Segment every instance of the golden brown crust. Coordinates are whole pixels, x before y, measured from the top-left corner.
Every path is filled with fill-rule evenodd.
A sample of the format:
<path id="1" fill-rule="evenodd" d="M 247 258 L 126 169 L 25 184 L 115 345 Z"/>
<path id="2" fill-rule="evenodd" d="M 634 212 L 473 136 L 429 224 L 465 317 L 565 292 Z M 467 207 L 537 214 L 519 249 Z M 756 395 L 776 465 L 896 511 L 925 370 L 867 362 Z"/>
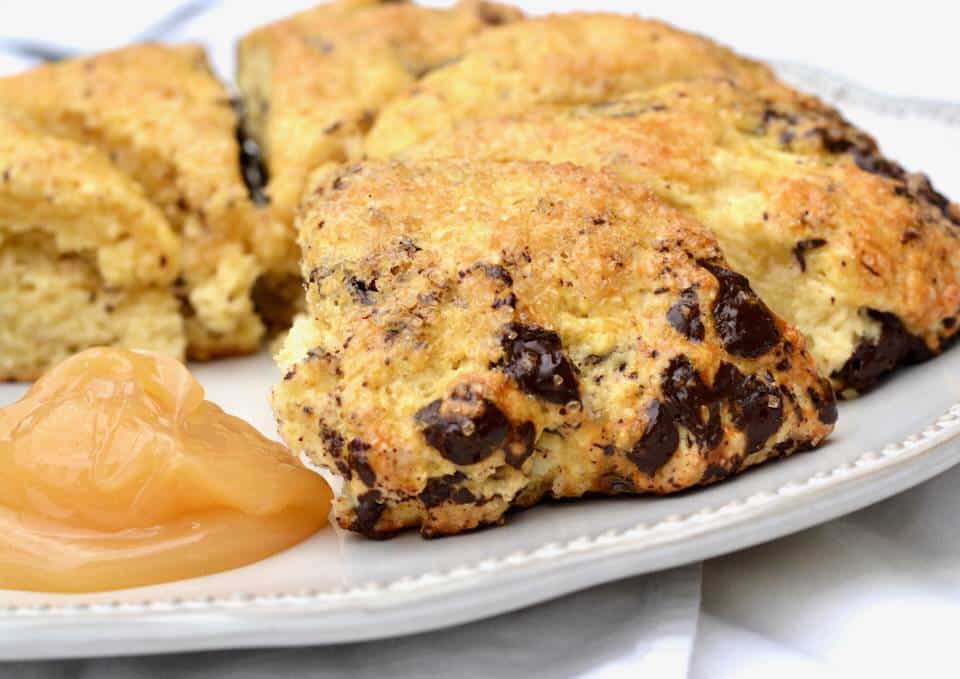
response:
<path id="1" fill-rule="evenodd" d="M 759 462 L 819 444 L 832 428 L 835 412 L 831 387 L 819 379 L 799 333 L 768 311 L 741 277 L 728 269 L 710 233 L 637 186 L 620 186 L 608 175 L 569 165 L 447 162 L 367 163 L 318 171 L 299 223 L 309 314 L 294 326 L 279 359 L 286 373 L 272 396 L 281 434 L 290 448 L 343 475 L 347 481 L 336 511 L 341 526 L 378 538 L 415 525 L 426 535 L 449 534 L 500 521 L 509 506 L 529 506 L 545 495 L 576 497 L 588 493 L 666 493 L 717 480 Z"/>
<path id="2" fill-rule="evenodd" d="M 458 57 L 471 38 L 485 29 L 518 19 L 520 12 L 497 4 L 475 0 L 462 1 L 446 11 L 396 2 L 343 0 L 322 5 L 258 29 L 239 42 L 237 79 L 247 117 L 247 128 L 263 149 L 270 177 L 267 189 L 275 216 L 288 227 L 288 261 L 295 271 L 296 255 L 292 225 L 294 212 L 309 172 L 323 161 L 342 161 L 358 155 L 362 139 L 384 103 L 409 87 L 429 71 Z"/>
<path id="3" fill-rule="evenodd" d="M 148 198 L 158 207 L 182 241 L 181 264 L 182 292 L 188 308 L 191 357 L 199 357 L 256 350 L 263 331 L 249 295 L 254 281 L 282 245 L 280 230 L 266 213 L 254 209 L 239 171 L 239 150 L 235 137 L 236 119 L 226 92 L 210 71 L 202 49 L 195 46 L 171 47 L 138 45 L 90 57 L 45 65 L 0 81 L 0 112 L 43 133 L 93 146 L 144 188 Z"/>
<path id="4" fill-rule="evenodd" d="M 960 230 L 960 212 L 936 193 L 922 175 L 911 175 L 879 154 L 875 142 L 817 100 L 773 84 L 752 91 L 729 80 L 702 80 L 668 85 L 593 106 L 536 110 L 510 116 L 466 121 L 401 154 L 407 158 L 453 157 L 504 160 L 568 161 L 592 167 L 610 167 L 622 180 L 650 186 L 661 198 L 688 211 L 715 232 L 726 256 L 737 270 L 747 275 L 763 299 L 807 336 L 809 348 L 823 374 L 831 376 L 838 390 L 862 390 L 899 363 L 934 353 L 957 331 L 955 318 L 960 308 L 960 251 L 955 247 Z"/>
<path id="5" fill-rule="evenodd" d="M 767 67 L 741 57 L 711 41 L 658 22 L 620 15 L 574 13 L 527 20 L 491 31 L 479 36 L 460 60 L 425 76 L 419 83 L 385 107 L 364 143 L 368 155 L 382 159 L 463 119 L 519 112 L 535 106 L 602 102 L 624 93 L 697 77 L 731 77 L 745 83 L 765 83 L 773 78 Z"/>

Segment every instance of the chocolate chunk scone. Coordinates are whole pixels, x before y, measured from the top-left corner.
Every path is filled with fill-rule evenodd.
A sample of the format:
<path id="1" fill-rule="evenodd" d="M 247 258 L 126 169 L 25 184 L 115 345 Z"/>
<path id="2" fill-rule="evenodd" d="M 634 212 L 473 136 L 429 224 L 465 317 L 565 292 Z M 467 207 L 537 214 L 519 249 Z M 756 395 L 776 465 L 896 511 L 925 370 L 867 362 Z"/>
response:
<path id="1" fill-rule="evenodd" d="M 246 127 L 263 151 L 269 178 L 266 190 L 275 216 L 288 227 L 289 271 L 297 273 L 298 254 L 295 248 L 294 213 L 310 171 L 324 161 L 340 162 L 358 156 L 365 135 L 384 103 L 407 89 L 428 72 L 459 57 L 470 39 L 490 27 L 508 23 L 520 17 L 518 10 L 479 0 L 464 0 L 444 11 L 398 2 L 367 0 L 336 0 L 253 31 L 239 42 L 237 80 L 246 115 Z"/>
<path id="2" fill-rule="evenodd" d="M 18 75 L 0 79 L 0 113 L 38 132 L 91 146 L 142 187 L 145 194 L 180 238 L 181 249 L 176 288 L 182 303 L 190 357 L 200 359 L 253 351 L 258 347 L 264 330 L 253 304 L 255 282 L 280 253 L 282 234 L 265 212 L 254 208 L 240 172 L 240 148 L 236 139 L 237 119 L 225 90 L 211 73 L 202 49 L 194 46 L 174 47 L 139 45 L 91 57 L 47 64 Z"/>
<path id="3" fill-rule="evenodd" d="M 185 340 L 179 302 L 170 287 L 179 269 L 179 242 L 160 210 L 148 201 L 138 185 L 115 168 L 106 157 L 80 144 L 36 133 L 0 116 L 0 380 L 28 380 L 37 378 L 45 368 L 86 347 L 107 344 L 151 349 L 182 358 Z"/>
<path id="4" fill-rule="evenodd" d="M 291 450 L 340 474 L 346 481 L 335 511 L 340 525 L 371 537 L 384 537 L 411 526 L 428 535 L 450 534 L 501 521 L 509 507 L 526 507 L 546 496 L 576 497 L 589 493 L 667 493 L 719 480 L 755 464 L 819 445 L 832 429 L 837 412 L 830 384 L 818 376 L 801 334 L 772 313 L 754 293 L 746 279 L 729 268 L 710 232 L 635 184 L 620 185 L 609 175 L 566 164 L 439 161 L 404 164 L 372 162 L 318 171 L 298 222 L 309 313 L 295 324 L 279 357 L 284 376 L 271 396 L 281 435 Z"/>
<path id="5" fill-rule="evenodd" d="M 427 74 L 421 81 L 385 106 L 364 143 L 369 155 L 382 158 L 445 129 L 458 120 L 524 111 L 535 106 L 563 106 L 579 103 L 599 103 L 628 92 L 698 77 L 732 77 L 744 85 L 757 85 L 774 80 L 771 72 L 763 65 L 741 57 L 707 39 L 674 28 L 661 22 L 618 15 L 574 13 L 531 19 L 484 33 L 473 41 L 461 59 Z"/>
<path id="6" fill-rule="evenodd" d="M 400 154 L 406 158 L 455 157 L 500 160 L 542 160 L 611 168 L 621 181 L 644 184 L 668 202 L 688 212 L 714 231 L 728 261 L 748 278 L 766 303 L 805 334 L 808 348 L 822 374 L 830 376 L 836 389 L 850 396 L 869 387 L 898 364 L 917 361 L 937 353 L 957 331 L 956 315 L 960 309 L 960 210 L 935 191 L 925 176 L 910 173 L 881 155 L 875 142 L 818 100 L 772 83 L 757 91 L 731 81 L 708 79 L 662 86 L 596 105 L 535 110 L 518 114 L 465 121 Z"/>

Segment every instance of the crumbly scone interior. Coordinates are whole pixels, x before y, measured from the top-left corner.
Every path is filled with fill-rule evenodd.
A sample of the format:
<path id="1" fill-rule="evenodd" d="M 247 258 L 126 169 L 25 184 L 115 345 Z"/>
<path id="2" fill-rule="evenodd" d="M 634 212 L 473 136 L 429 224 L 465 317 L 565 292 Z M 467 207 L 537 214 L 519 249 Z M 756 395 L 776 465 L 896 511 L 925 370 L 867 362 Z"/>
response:
<path id="1" fill-rule="evenodd" d="M 277 259 L 281 233 L 272 218 L 252 204 L 240 174 L 235 115 L 225 90 L 211 72 L 202 49 L 194 46 L 139 45 L 90 57 L 41 66 L 21 74 L 0 80 L 0 111 L 39 132 L 93 146 L 144 189 L 146 197 L 158 207 L 182 243 L 178 289 L 183 298 L 189 356 L 199 359 L 252 351 L 258 348 L 264 329 L 252 302 L 252 290 L 259 276 Z"/>
<path id="2" fill-rule="evenodd" d="M 86 347 L 107 344 L 156 350 L 182 358 L 186 338 L 179 303 L 170 287 L 179 269 L 180 243 L 161 213 L 144 196 L 141 188 L 113 167 L 107 159 L 92 149 L 35 132 L 0 116 L 0 379 L 30 380 L 39 376 L 46 367 Z"/>
<path id="3" fill-rule="evenodd" d="M 365 164 L 319 170 L 299 221 L 308 311 L 294 326 L 278 358 L 285 374 L 272 395 L 280 432 L 290 449 L 334 470 L 347 480 L 336 510 L 341 525 L 377 538 L 414 525 L 427 535 L 453 533 L 501 520 L 508 507 L 532 505 L 545 495 L 577 498 L 585 493 L 670 492 L 723 478 L 755 463 L 817 445 L 829 432 L 835 417 L 832 390 L 819 378 L 798 332 L 769 313 L 740 276 L 728 269 L 710 233 L 637 186 L 620 186 L 610 177 L 570 165 L 450 162 Z"/>
<path id="4" fill-rule="evenodd" d="M 822 374 L 831 376 L 837 389 L 864 389 L 897 363 L 936 352 L 956 331 L 954 317 L 960 307 L 960 254 L 954 246 L 960 224 L 960 214 L 935 192 L 923 175 L 911 175 L 879 154 L 875 143 L 821 103 L 774 84 L 753 92 L 727 80 L 705 79 L 636 92 L 600 105 L 535 110 L 506 116 L 466 120 L 399 154 L 402 158 L 475 158 L 491 160 L 525 159 L 575 163 L 612 169 L 624 181 L 646 185 L 669 203 L 692 214 L 714 231 L 729 262 L 747 276 L 768 305 L 803 331 Z"/>

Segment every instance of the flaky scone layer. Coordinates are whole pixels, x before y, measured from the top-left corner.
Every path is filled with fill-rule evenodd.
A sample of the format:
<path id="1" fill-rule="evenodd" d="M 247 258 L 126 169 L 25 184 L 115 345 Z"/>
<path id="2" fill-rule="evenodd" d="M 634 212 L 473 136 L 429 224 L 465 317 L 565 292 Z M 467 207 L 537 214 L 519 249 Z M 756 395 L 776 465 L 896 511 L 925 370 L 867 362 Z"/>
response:
<path id="1" fill-rule="evenodd" d="M 745 279 L 728 268 L 710 232 L 636 185 L 619 186 L 610 176 L 570 165 L 446 162 L 370 163 L 332 168 L 317 174 L 299 223 L 309 313 L 295 325 L 279 357 L 285 375 L 271 396 L 281 435 L 291 450 L 335 471 L 347 481 L 335 511 L 340 525 L 376 538 L 416 525 L 424 535 L 449 534 L 501 521 L 508 508 L 532 505 L 546 495 L 573 498 L 588 493 L 666 493 L 717 480 L 765 460 L 818 445 L 831 430 L 836 414 L 831 387 L 819 378 L 800 334 L 765 308 Z"/>
<path id="2" fill-rule="evenodd" d="M 726 79 L 708 79 L 663 86 L 592 106 L 538 109 L 512 115 L 466 120 L 399 154 L 405 158 L 470 158 L 494 160 L 540 160 L 609 168 L 623 181 L 646 185 L 668 202 L 688 212 L 714 231 L 728 261 L 748 278 L 765 302 L 804 333 L 821 373 L 830 376 L 836 388 L 850 395 L 866 388 L 897 365 L 935 354 L 957 330 L 956 316 L 960 307 L 960 211 L 934 190 L 924 176 L 909 173 L 879 153 L 876 143 L 819 101 L 774 84 L 755 91 Z"/>
<path id="3" fill-rule="evenodd" d="M 255 281 L 282 246 L 282 235 L 270 216 L 253 206 L 239 169 L 240 150 L 235 137 L 236 120 L 227 92 L 212 74 L 202 49 L 196 46 L 169 47 L 147 43 L 88 57 L 49 64 L 0 80 L 0 112 L 37 131 L 95 147 L 119 169 L 142 186 L 148 199 L 156 205 L 181 239 L 180 275 L 191 357 L 199 359 L 256 350 L 264 330 L 250 297 Z"/>

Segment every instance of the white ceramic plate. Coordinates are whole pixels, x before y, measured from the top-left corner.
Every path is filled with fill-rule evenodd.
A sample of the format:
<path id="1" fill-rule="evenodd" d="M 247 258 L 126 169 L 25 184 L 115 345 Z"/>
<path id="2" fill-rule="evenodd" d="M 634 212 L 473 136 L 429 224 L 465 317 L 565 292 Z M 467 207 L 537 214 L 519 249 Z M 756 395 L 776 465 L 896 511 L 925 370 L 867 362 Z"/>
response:
<path id="1" fill-rule="evenodd" d="M 370 542 L 329 528 L 291 550 L 245 568 L 207 577 L 104 594 L 71 596 L 0 591 L 0 659 L 109 655 L 252 646 L 319 644 L 387 637 L 460 623 L 517 608 L 609 580 L 700 560 L 790 533 L 857 509 L 910 487 L 960 460 L 960 360 L 960 347 L 927 364 L 903 371 L 879 390 L 855 402 L 842 404 L 837 432 L 823 449 L 767 465 L 712 487 L 665 498 L 619 498 L 548 504 L 510 517 L 507 526 L 449 539 L 426 541 L 408 534 L 386 542 Z M 874 95 L 798 67 L 783 67 L 784 75 L 840 103 L 849 116 L 879 136 L 888 152 L 910 167 L 923 167 L 948 195 L 960 196 L 960 175 L 953 165 L 960 149 L 960 108 L 934 103 L 906 104 Z M 267 355 L 193 367 L 211 399 L 270 434 L 275 430 L 264 396 L 277 375 Z M 23 386 L 0 385 L 0 404 L 11 402 L 23 392 Z"/>

